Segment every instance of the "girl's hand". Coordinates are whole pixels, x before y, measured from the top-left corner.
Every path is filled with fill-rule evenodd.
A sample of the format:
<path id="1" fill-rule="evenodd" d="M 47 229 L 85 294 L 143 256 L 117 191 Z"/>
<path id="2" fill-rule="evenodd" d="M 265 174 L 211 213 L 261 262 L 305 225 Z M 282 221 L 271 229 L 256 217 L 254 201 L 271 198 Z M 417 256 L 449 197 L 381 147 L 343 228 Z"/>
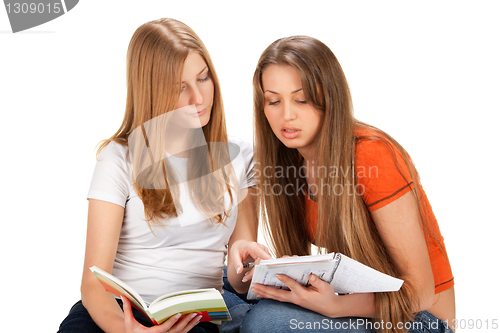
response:
<path id="1" fill-rule="evenodd" d="M 246 272 L 242 280 L 242 282 L 246 282 L 251 280 L 253 277 L 254 270 L 253 267 L 250 271 Z M 259 258 L 255 260 L 254 265 L 259 265 L 260 261 L 263 259 L 268 259 L 266 258 Z M 281 257 L 283 258 L 288 257 L 298 257 L 297 255 L 289 256 L 290 255 L 285 255 Z"/>
<path id="2" fill-rule="evenodd" d="M 309 275 L 309 281 L 311 285 L 308 287 L 304 287 L 286 275 L 279 274 L 275 276 L 291 290 L 282 290 L 260 284 L 254 284 L 253 291 L 261 298 L 267 298 L 279 301 L 292 303 L 316 312 L 329 317 L 338 317 L 339 310 L 342 310 L 341 301 L 343 296 L 336 295 L 334 290 L 329 283 L 323 281 L 313 274 Z"/>
<path id="3" fill-rule="evenodd" d="M 271 256 L 267 247 L 259 243 L 245 240 L 238 240 L 232 244 L 230 252 L 231 264 L 235 268 L 237 275 L 243 271 L 243 261 L 247 260 L 250 256 L 253 260 L 262 259 L 271 259 Z"/>
<path id="4" fill-rule="evenodd" d="M 199 323 L 202 316 L 195 313 L 186 315 L 181 319 L 179 321 L 180 314 L 174 316 L 170 318 L 166 321 L 160 325 L 149 328 L 142 325 L 134 318 L 130 302 L 126 297 L 122 297 L 125 322 L 126 333 L 136 333 L 140 332 L 155 333 L 186 333 Z"/>

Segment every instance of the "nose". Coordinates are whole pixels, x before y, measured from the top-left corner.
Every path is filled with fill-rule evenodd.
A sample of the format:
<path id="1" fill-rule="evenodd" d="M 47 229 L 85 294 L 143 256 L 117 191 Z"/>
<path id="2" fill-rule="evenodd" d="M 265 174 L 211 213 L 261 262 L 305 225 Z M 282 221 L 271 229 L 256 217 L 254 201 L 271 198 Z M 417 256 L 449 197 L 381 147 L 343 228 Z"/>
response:
<path id="1" fill-rule="evenodd" d="M 198 105 L 202 104 L 204 100 L 203 95 L 199 88 L 195 86 L 196 87 L 193 87 L 191 96 L 190 97 L 190 104 L 193 104 Z"/>
<path id="2" fill-rule="evenodd" d="M 291 103 L 284 103 L 284 116 L 283 114 L 284 120 L 286 120 L 287 121 L 296 119 L 296 113 L 292 105 L 289 104 Z"/>

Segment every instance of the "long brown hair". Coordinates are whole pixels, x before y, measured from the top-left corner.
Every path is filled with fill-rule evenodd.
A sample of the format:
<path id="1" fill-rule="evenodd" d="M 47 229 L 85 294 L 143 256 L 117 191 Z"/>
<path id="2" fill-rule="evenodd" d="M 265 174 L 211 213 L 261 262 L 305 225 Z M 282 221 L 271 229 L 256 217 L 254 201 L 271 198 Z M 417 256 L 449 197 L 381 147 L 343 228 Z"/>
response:
<path id="1" fill-rule="evenodd" d="M 333 52 L 321 41 L 305 36 L 295 36 L 274 41 L 261 55 L 253 77 L 256 166 L 256 172 L 260 205 L 260 214 L 269 240 L 277 257 L 288 255 L 306 255 L 311 253 L 311 243 L 307 236 L 305 206 L 304 177 L 296 172 L 279 173 L 274 171 L 294 167 L 300 169 L 302 160 L 297 150 L 288 148 L 275 136 L 264 114 L 264 95 L 262 85 L 262 73 L 269 65 L 288 65 L 296 69 L 299 73 L 306 100 L 325 116 L 319 136 L 317 151 L 317 166 L 332 166 L 340 170 L 355 170 L 355 148 L 357 140 L 379 140 L 392 149 L 396 162 L 396 148 L 401 153 L 412 178 L 408 183 L 419 184 L 419 177 L 409 156 L 395 140 L 382 131 L 354 119 L 350 91 L 343 71 Z M 318 225 L 315 238 L 317 246 L 329 252 L 340 252 L 362 263 L 392 276 L 400 277 L 401 273 L 393 264 L 375 227 L 362 196 L 358 194 L 356 172 L 340 172 L 340 177 L 328 177 L 327 173 L 316 175 L 320 188 L 324 183 L 331 188 L 344 188 L 341 195 L 327 191 L 318 196 Z M 393 323 L 393 328 L 380 330 L 386 332 L 405 332 L 396 328 L 396 323 L 403 323 L 413 320 L 412 305 L 418 303 L 418 297 L 414 294 L 410 283 L 404 283 L 400 291 L 389 293 L 375 293 L 378 320 Z M 293 196 L 288 189 L 286 195 L 273 195 L 273 188 L 289 188 L 294 187 Z M 375 134 L 358 138 L 355 132 L 361 128 Z M 425 209 L 418 205 L 423 225 L 427 233 Z M 419 195 L 420 185 L 413 190 L 414 195 Z M 270 165 L 275 170 L 269 171 Z"/>
<path id="2" fill-rule="evenodd" d="M 112 141 L 129 146 L 129 152 L 132 153 L 134 188 L 144 204 L 147 221 L 151 229 L 151 223 L 161 225 L 159 219 L 177 216 L 180 212 L 179 194 L 171 184 L 175 178 L 165 156 L 165 146 L 164 137 L 154 140 L 158 143 L 152 147 L 149 135 L 163 136 L 166 131 L 169 117 L 176 108 L 181 90 L 183 66 L 189 52 L 194 51 L 199 53 L 207 64 L 210 77 L 214 86 L 214 93 L 210 121 L 202 129 L 204 138 L 196 138 L 208 142 L 227 142 L 227 135 L 223 105 L 218 78 L 210 56 L 204 44 L 192 29 L 185 24 L 174 19 L 164 18 L 142 24 L 135 32 L 130 41 L 127 54 L 127 95 L 124 119 L 118 131 L 99 145 L 98 153 Z M 192 149 L 188 157 L 188 179 L 198 179 L 203 181 L 191 182 L 189 193 L 198 207 L 209 216 L 213 216 L 218 223 L 223 223 L 228 214 L 224 212 L 223 193 L 227 190 L 232 204 L 233 199 L 229 179 L 233 177 L 225 172 L 224 166 L 228 165 L 229 157 L 227 149 L 213 149 L 208 143 L 206 151 Z M 143 136 L 144 145 L 137 144 L 132 148 L 131 134 Z M 146 135 L 145 124 L 153 124 L 152 119 L 158 120 L 155 128 L 149 128 L 150 133 Z M 144 163 L 149 163 L 150 167 L 146 176 L 139 174 L 144 168 Z M 206 188 L 216 189 L 222 192 L 207 194 Z M 213 173 L 215 177 L 202 177 Z M 206 185 L 206 181 L 214 183 Z M 219 169 L 216 174 L 211 172 Z"/>

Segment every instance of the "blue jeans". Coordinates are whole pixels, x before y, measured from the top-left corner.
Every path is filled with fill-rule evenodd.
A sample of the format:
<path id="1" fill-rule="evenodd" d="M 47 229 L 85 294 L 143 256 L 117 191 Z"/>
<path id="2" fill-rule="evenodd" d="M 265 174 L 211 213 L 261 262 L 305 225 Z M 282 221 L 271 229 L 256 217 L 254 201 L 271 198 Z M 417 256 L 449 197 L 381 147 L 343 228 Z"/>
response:
<path id="1" fill-rule="evenodd" d="M 227 275 L 227 268 L 228 267 L 224 266 L 223 273 L 223 298 L 230 313 L 232 320 L 230 321 L 222 322 L 220 328 L 220 333 L 238 333 L 243 320 L 247 312 L 252 308 L 253 304 L 257 303 L 259 301 L 246 300 L 247 293 L 242 294 L 238 294 L 231 285 L 228 280 Z"/>
<path id="2" fill-rule="evenodd" d="M 376 333 L 379 324 L 367 318 L 348 317 L 344 318 L 330 318 L 291 303 L 285 303 L 267 299 L 263 299 L 257 302 L 246 300 L 246 294 L 237 294 L 227 280 L 226 268 L 224 268 L 224 292 L 223 296 L 232 318 L 231 322 L 223 322 L 220 329 L 221 333 L 254 333 L 271 332 L 275 333 L 288 332 L 328 332 L 332 331 L 345 333 L 354 332 Z M 403 328 L 409 328 L 408 333 L 452 333 L 451 329 L 442 321 L 427 311 L 423 311 L 416 314 L 415 321 L 406 324 Z"/>
<path id="3" fill-rule="evenodd" d="M 60 325 L 58 333 L 104 333 L 93 320 L 87 310 L 83 305 L 81 301 L 78 301 L 71 309 L 68 315 Z M 193 328 L 189 333 L 218 333 L 219 331 L 215 324 L 208 322 L 202 322 Z M 135 319 L 144 326 L 149 327 L 154 326 L 147 318 L 134 308 L 132 309 Z M 121 300 L 117 299 L 118 304 L 122 307 L 122 303 Z"/>

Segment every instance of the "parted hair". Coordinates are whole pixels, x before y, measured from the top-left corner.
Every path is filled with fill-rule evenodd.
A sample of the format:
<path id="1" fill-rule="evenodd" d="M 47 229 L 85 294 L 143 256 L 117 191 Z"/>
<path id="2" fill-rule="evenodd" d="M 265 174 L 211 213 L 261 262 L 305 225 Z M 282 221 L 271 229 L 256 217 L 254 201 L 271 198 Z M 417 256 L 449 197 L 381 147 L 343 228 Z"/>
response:
<path id="1" fill-rule="evenodd" d="M 397 164 L 395 148 L 402 154 L 412 178 L 408 183 L 419 184 L 419 177 L 409 156 L 395 140 L 381 130 L 363 123 L 354 118 L 350 92 L 346 78 L 340 65 L 332 51 L 322 41 L 306 36 L 294 36 L 276 40 L 262 54 L 258 62 L 253 79 L 254 103 L 254 126 L 258 193 L 262 194 L 277 184 L 282 188 L 293 186 L 303 186 L 305 178 L 298 173 L 288 173 L 283 177 L 277 177 L 275 172 L 265 172 L 264 168 L 270 166 L 284 170 L 291 166 L 300 168 L 303 160 L 297 150 L 288 148 L 275 136 L 264 114 L 264 94 L 262 84 L 262 74 L 268 66 L 275 65 L 291 66 L 299 72 L 306 101 L 325 116 L 319 135 L 316 160 L 317 166 L 335 167 L 339 170 L 351 170 L 355 168 L 355 147 L 358 140 L 377 140 L 385 143 L 392 151 Z M 327 191 L 318 196 L 318 222 L 315 244 L 328 252 L 340 252 L 362 263 L 389 275 L 400 277 L 401 273 L 393 264 L 376 229 L 362 195 L 356 195 L 356 172 L 346 172 L 337 177 L 317 174 L 319 187 L 326 183 L 330 188 L 343 187 L 342 195 Z M 260 195 L 259 200 L 260 215 L 269 241 L 278 257 L 285 255 L 306 255 L 311 253 L 311 243 L 307 236 L 305 205 L 305 194 L 296 187 L 292 195 Z M 394 323 L 393 330 L 385 328 L 382 332 L 404 332 L 404 329 L 397 329 L 395 323 L 411 321 L 414 317 L 411 304 L 418 304 L 418 297 L 414 294 L 410 280 L 398 292 L 384 293 L 375 293 L 378 320 Z M 374 135 L 357 138 L 355 129 L 369 129 Z M 427 233 L 425 211 L 419 203 L 418 207 L 424 229 Z M 413 193 L 416 199 L 421 187 L 416 185 Z"/>
<path id="2" fill-rule="evenodd" d="M 170 18 L 164 18 L 145 23 L 136 30 L 129 43 L 126 62 L 127 92 L 125 114 L 121 125 L 115 134 L 100 144 L 98 153 L 112 141 L 127 146 L 132 154 L 134 187 L 144 204 L 145 215 L 150 229 L 152 224 L 161 225 L 160 219 L 178 216 L 183 208 L 179 204 L 179 193 L 170 183 L 175 177 L 165 156 L 165 141 L 162 136 L 168 128 L 160 128 L 153 132 L 161 137 L 155 139 L 156 145 L 150 145 L 152 139 L 146 135 L 145 124 L 151 124 L 153 119 L 168 119 L 169 112 L 175 110 L 180 94 L 184 62 L 191 51 L 198 52 L 207 64 L 210 77 L 214 86 L 213 104 L 210 121 L 202 129 L 205 142 L 228 142 L 223 104 L 218 78 L 210 56 L 204 44 L 194 31 L 184 23 Z M 228 192 L 232 204 L 233 198 L 228 175 L 221 166 L 228 165 L 229 153 L 227 149 L 212 149 L 208 143 L 206 151 L 192 150 L 188 157 L 188 179 L 195 179 L 199 181 L 191 182 L 189 194 L 194 200 L 195 205 L 218 223 L 224 223 L 228 214 L 224 209 L 224 193 Z M 130 147 L 129 139 L 136 128 L 144 137 L 145 146 Z M 146 176 L 139 174 L 145 168 L 137 166 L 145 164 L 145 158 L 152 159 Z M 203 177 L 215 170 L 221 170 L 212 177 Z M 221 192 L 219 193 L 207 193 L 207 188 Z M 157 122 L 163 124 L 169 122 Z"/>

